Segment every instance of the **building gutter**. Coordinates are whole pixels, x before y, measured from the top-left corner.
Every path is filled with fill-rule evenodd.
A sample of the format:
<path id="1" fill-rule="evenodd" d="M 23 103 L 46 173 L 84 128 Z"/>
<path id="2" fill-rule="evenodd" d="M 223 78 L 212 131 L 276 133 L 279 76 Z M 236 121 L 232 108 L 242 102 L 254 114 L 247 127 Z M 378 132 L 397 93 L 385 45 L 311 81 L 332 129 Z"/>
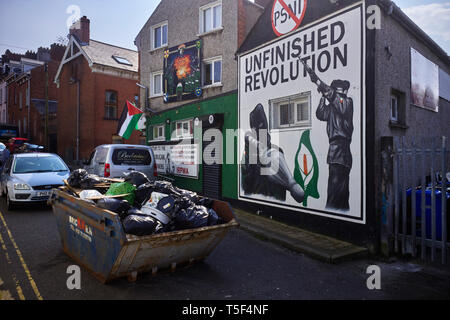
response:
<path id="1" fill-rule="evenodd" d="M 446 52 L 427 34 L 410 19 L 395 3 L 390 0 L 377 0 L 387 15 L 390 15 L 408 31 L 426 44 L 431 50 L 435 54 L 450 68 L 450 58 Z"/>

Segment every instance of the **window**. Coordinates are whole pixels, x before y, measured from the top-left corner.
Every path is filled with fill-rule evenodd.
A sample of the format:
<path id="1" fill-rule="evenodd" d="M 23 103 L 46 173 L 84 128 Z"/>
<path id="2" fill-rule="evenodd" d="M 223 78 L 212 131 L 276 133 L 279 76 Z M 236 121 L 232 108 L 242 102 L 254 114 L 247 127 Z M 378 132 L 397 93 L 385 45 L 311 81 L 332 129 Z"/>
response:
<path id="1" fill-rule="evenodd" d="M 222 80 L 222 60 L 223 59 L 219 58 L 217 59 L 213 59 L 204 61 L 203 66 L 203 86 L 207 86 L 217 84 L 221 84 Z"/>
<path id="2" fill-rule="evenodd" d="M 120 64 L 131 66 L 133 65 L 129 60 L 123 57 L 115 56 L 114 55 L 112 56 L 114 60 Z"/>
<path id="3" fill-rule="evenodd" d="M 106 91 L 105 111 L 105 118 L 108 119 L 117 119 L 117 104 L 118 106 L 117 92 L 115 91 Z"/>
<path id="4" fill-rule="evenodd" d="M 222 28 L 222 5 L 221 1 L 219 1 L 200 8 L 200 33 L 205 33 Z"/>
<path id="5" fill-rule="evenodd" d="M 193 120 L 185 120 L 183 121 L 179 121 L 175 123 L 175 127 L 174 138 L 178 139 L 187 138 L 193 137 Z"/>
<path id="6" fill-rule="evenodd" d="M 22 107 L 22 92 L 19 92 L 19 108 L 21 111 Z"/>
<path id="7" fill-rule="evenodd" d="M 23 121 L 24 134 L 27 134 L 27 118 L 25 117 L 24 116 Z"/>
<path id="8" fill-rule="evenodd" d="M 391 118 L 390 116 L 391 121 L 396 122 L 398 122 L 398 97 L 395 95 L 391 95 Z"/>
<path id="9" fill-rule="evenodd" d="M 151 95 L 154 97 L 160 96 L 164 93 L 162 92 L 163 80 L 163 72 L 156 72 L 151 74 L 151 86 L 152 90 L 151 91 Z"/>
<path id="10" fill-rule="evenodd" d="M 307 127 L 311 126 L 311 104 L 310 93 L 303 94 L 277 99 L 270 101 L 271 129 L 281 129 L 295 127 Z"/>
<path id="11" fill-rule="evenodd" d="M 389 101 L 389 110 L 390 114 L 389 117 L 389 122 L 391 126 L 398 128 L 407 129 L 406 122 L 406 100 L 405 93 L 392 88 Z"/>
<path id="12" fill-rule="evenodd" d="M 4 103 L 3 102 L 3 88 L 0 88 L 0 104 Z"/>
<path id="13" fill-rule="evenodd" d="M 127 148 L 127 149 L 122 148 L 120 149 L 114 149 L 112 156 L 112 161 L 114 165 L 140 165 L 147 166 L 151 164 L 152 158 L 150 152 L 146 149 Z"/>
<path id="14" fill-rule="evenodd" d="M 157 49 L 168 45 L 168 24 L 169 23 L 165 22 L 164 23 L 154 26 L 151 29 L 151 35 L 152 49 Z"/>
<path id="15" fill-rule="evenodd" d="M 153 129 L 153 140 L 165 140 L 165 135 L 164 131 L 165 127 L 164 125 L 160 125 L 158 126 L 154 126 Z"/>

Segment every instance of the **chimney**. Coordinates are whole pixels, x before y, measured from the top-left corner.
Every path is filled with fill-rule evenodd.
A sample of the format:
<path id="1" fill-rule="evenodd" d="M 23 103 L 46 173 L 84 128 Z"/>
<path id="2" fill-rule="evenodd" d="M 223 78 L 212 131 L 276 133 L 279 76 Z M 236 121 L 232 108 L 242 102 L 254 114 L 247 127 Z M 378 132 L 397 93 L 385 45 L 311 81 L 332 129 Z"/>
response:
<path id="1" fill-rule="evenodd" d="M 85 16 L 82 17 L 82 18 L 74 23 L 70 29 L 70 35 L 74 35 L 81 43 L 83 45 L 89 45 L 90 35 L 90 20 Z"/>

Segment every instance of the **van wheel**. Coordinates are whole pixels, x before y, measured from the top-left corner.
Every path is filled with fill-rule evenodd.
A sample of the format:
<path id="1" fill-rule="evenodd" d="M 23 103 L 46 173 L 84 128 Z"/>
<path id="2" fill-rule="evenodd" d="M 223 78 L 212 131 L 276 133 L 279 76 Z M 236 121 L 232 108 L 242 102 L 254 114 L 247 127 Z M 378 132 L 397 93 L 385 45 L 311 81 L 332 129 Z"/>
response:
<path id="1" fill-rule="evenodd" d="M 16 207 L 13 201 L 11 201 L 9 196 L 7 192 L 6 195 L 6 200 L 7 208 L 10 212 L 11 211 L 15 210 Z"/>

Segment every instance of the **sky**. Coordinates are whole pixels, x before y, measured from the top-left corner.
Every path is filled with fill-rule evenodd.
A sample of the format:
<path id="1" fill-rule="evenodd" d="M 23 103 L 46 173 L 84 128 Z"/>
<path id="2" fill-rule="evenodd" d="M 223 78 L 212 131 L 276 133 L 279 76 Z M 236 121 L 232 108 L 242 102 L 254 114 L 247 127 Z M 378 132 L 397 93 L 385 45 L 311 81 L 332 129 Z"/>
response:
<path id="1" fill-rule="evenodd" d="M 100 41 L 135 50 L 134 39 L 158 4 L 159 0 L 58 0 L 18 0 L 10 1 L 2 0 L 2 17 L 0 21 L 0 55 L 8 48 L 14 52 L 23 53 L 28 50 L 36 51 L 39 46 L 48 47 L 60 37 L 65 37 L 68 33 L 67 23 L 77 12 L 71 8 L 77 5 L 81 16 L 85 15 L 91 20 L 91 39 Z M 450 53 L 450 0 L 394 0 L 396 4 L 434 40 L 448 53 Z"/>

